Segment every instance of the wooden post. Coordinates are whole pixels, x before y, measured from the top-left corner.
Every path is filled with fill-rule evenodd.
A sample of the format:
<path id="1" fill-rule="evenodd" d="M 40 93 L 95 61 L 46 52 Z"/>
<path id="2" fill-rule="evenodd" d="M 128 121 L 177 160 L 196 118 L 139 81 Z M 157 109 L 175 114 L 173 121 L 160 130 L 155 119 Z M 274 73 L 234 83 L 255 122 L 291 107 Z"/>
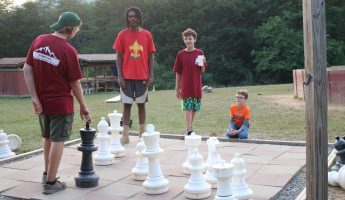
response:
<path id="1" fill-rule="evenodd" d="M 328 142 L 327 125 L 327 109 L 326 66 L 326 32 L 325 9 L 325 0 L 303 0 L 303 14 L 304 36 L 305 73 L 305 89 L 306 115 L 306 130 L 307 136 L 306 141 L 307 145 L 306 154 L 306 191 L 308 200 L 327 200 L 328 198 L 327 162 L 328 154 L 327 146 Z"/>

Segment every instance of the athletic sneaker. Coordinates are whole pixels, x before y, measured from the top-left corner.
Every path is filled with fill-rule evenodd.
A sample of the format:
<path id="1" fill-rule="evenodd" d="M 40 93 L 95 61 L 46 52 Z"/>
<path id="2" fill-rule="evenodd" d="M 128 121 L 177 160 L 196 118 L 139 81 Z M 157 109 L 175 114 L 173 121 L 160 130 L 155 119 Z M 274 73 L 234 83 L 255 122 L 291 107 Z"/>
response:
<path id="1" fill-rule="evenodd" d="M 42 184 L 46 184 L 47 174 L 43 173 L 42 180 Z"/>
<path id="2" fill-rule="evenodd" d="M 193 131 L 193 130 L 189 131 L 186 131 L 186 135 L 189 136 L 190 136 Z"/>
<path id="3" fill-rule="evenodd" d="M 58 181 L 59 180 L 55 179 L 55 183 L 53 185 L 45 183 L 44 186 L 43 194 L 51 194 L 65 189 L 66 187 L 66 183 Z"/>

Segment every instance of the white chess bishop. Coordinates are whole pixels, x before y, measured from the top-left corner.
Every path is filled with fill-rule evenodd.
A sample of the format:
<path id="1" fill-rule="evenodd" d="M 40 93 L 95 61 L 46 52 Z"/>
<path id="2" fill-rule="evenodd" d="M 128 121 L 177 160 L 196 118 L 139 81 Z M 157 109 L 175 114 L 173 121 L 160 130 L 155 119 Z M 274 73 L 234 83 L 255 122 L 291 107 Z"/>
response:
<path id="1" fill-rule="evenodd" d="M 145 143 L 146 148 L 145 149 L 142 153 L 143 156 L 148 158 L 149 163 L 148 165 L 149 169 L 147 178 L 146 179 L 143 183 L 144 191 L 144 193 L 149 194 L 161 194 L 167 192 L 169 188 L 169 182 L 162 174 L 158 157 L 160 153 L 164 152 L 162 151 L 164 150 L 159 147 L 159 143 L 160 133 L 155 131 L 154 128 L 153 124 L 148 124 L 146 127 L 146 132 L 142 136 Z"/>
<path id="2" fill-rule="evenodd" d="M 245 176 L 247 172 L 246 173 L 245 165 L 245 161 L 241 158 L 241 154 L 239 153 L 235 153 L 235 157 L 231 160 L 231 164 L 235 165 L 234 166 L 234 173 L 232 179 L 231 187 L 233 192 L 234 197 L 240 200 L 243 200 L 252 199 L 253 192 L 248 186 L 245 181 Z"/>
<path id="3" fill-rule="evenodd" d="M 9 146 L 9 142 L 7 134 L 2 131 L 4 130 L 0 130 L 0 159 L 2 159 L 14 156 L 16 154 L 10 150 Z"/>
<path id="4" fill-rule="evenodd" d="M 185 197 L 192 199 L 203 199 L 209 197 L 211 194 L 211 187 L 209 183 L 208 184 L 203 174 L 203 170 L 205 169 L 205 165 L 203 161 L 203 157 L 202 156 L 197 149 L 194 149 L 194 152 L 190 155 L 189 160 L 190 165 L 189 168 L 191 172 L 191 174 L 190 178 L 188 182 L 184 187 L 184 193 Z"/>
<path id="5" fill-rule="evenodd" d="M 132 178 L 135 180 L 145 180 L 148 175 L 148 158 L 144 157 L 142 152 L 146 149 L 145 144 L 143 138 L 141 137 L 139 142 L 137 143 L 136 148 L 136 152 L 137 160 L 136 165 L 132 170 Z"/>
<path id="6" fill-rule="evenodd" d="M 217 179 L 214 175 L 214 172 L 213 165 L 218 163 L 223 160 L 222 159 L 220 155 L 220 150 L 222 147 L 221 143 L 219 141 L 216 137 L 211 137 L 207 140 L 208 150 L 208 155 L 206 163 L 206 171 L 205 176 L 208 183 L 211 184 L 211 188 L 217 188 Z"/>
<path id="7" fill-rule="evenodd" d="M 99 143 L 98 147 L 98 151 L 96 153 L 94 157 L 94 164 L 97 165 L 109 165 L 113 163 L 114 161 L 114 156 L 115 155 L 111 154 L 109 146 L 110 141 L 110 137 L 107 133 L 109 128 L 109 126 L 104 117 L 102 117 L 100 122 L 99 122 L 97 127 L 99 134 L 97 137 Z"/>
<path id="8" fill-rule="evenodd" d="M 195 132 L 192 132 L 191 135 L 186 135 L 185 138 L 185 146 L 187 147 L 188 151 L 187 157 L 185 161 L 182 165 L 183 171 L 183 173 L 187 174 L 191 174 L 189 167 L 190 166 L 189 159 L 190 155 L 194 152 L 195 149 L 199 149 L 198 148 L 201 143 L 201 136 L 195 134 Z"/>
<path id="9" fill-rule="evenodd" d="M 217 195 L 216 193 L 215 200 L 237 200 L 233 195 L 231 185 L 231 177 L 233 176 L 233 172 L 234 168 L 233 164 L 228 164 L 223 160 L 217 163 L 218 164 L 213 165 L 214 173 L 215 176 L 218 180 Z"/>
<path id="10" fill-rule="evenodd" d="M 123 127 L 120 126 L 120 123 L 122 115 L 123 114 L 119 113 L 115 110 L 113 113 L 109 113 L 108 115 L 110 122 L 111 126 L 109 128 L 111 135 L 110 152 L 116 157 L 123 157 L 125 152 L 125 148 L 121 145 L 119 132 L 121 132 L 123 131 Z"/>

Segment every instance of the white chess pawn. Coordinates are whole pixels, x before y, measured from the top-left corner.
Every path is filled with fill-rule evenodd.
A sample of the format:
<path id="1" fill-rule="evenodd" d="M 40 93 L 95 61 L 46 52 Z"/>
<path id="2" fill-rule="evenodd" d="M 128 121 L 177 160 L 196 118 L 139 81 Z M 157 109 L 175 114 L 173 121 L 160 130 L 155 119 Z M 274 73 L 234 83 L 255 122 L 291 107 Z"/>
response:
<path id="1" fill-rule="evenodd" d="M 0 159 L 2 159 L 14 156 L 16 154 L 12 152 L 9 147 L 9 140 L 6 138 L 8 137 L 6 133 L 3 132 L 3 130 L 0 130 Z"/>
<path id="2" fill-rule="evenodd" d="M 231 187 L 233 192 L 234 197 L 240 200 L 248 199 L 252 199 L 253 192 L 248 186 L 245 181 L 246 170 L 245 167 L 245 161 L 241 158 L 241 154 L 239 153 L 235 153 L 235 158 L 232 159 L 230 163 L 234 165 L 234 173 L 232 179 Z"/>
<path id="3" fill-rule="evenodd" d="M 234 167 L 233 164 L 228 164 L 223 160 L 218 163 L 214 165 L 213 164 L 214 174 L 215 176 L 218 180 L 218 184 L 217 193 L 215 197 L 215 200 L 235 200 L 234 196 L 232 195 L 231 182 L 231 178 L 233 175 L 233 171 Z"/>
<path id="4" fill-rule="evenodd" d="M 94 158 L 94 164 L 97 165 L 109 165 L 113 163 L 114 161 L 114 156 L 115 155 L 111 154 L 109 146 L 110 138 L 110 137 L 107 133 L 109 126 L 104 117 L 101 117 L 101 121 L 99 122 L 97 127 L 99 134 L 97 137 L 99 144 L 98 150 L 95 155 Z"/>
<path id="5" fill-rule="evenodd" d="M 125 148 L 121 145 L 119 132 L 123 131 L 123 127 L 120 126 L 120 123 L 122 115 L 123 114 L 119 113 L 115 110 L 113 113 L 109 113 L 108 116 L 110 121 L 111 127 L 110 125 L 109 129 L 111 133 L 111 139 L 110 150 L 112 154 L 114 154 L 115 157 L 122 157 L 124 156 Z"/>
<path id="6" fill-rule="evenodd" d="M 146 148 L 145 149 L 142 153 L 143 156 L 148 158 L 149 162 L 149 166 L 148 164 L 149 169 L 148 176 L 144 182 L 143 181 L 144 193 L 149 194 L 161 194 L 167 192 L 169 188 L 169 182 L 162 174 L 158 157 L 160 153 L 164 152 L 162 151 L 164 150 L 159 147 L 159 141 L 160 133 L 155 131 L 153 125 L 149 123 L 146 127 L 147 132 L 143 133 L 142 137 L 145 143 Z"/>
<path id="7" fill-rule="evenodd" d="M 194 151 L 189 158 L 190 165 L 189 168 L 191 172 L 191 176 L 188 182 L 184 187 L 184 193 L 185 197 L 192 199 L 203 199 L 209 197 L 211 194 L 211 187 L 209 183 L 207 183 L 207 182 L 203 175 L 203 171 L 205 167 L 205 164 L 204 164 L 202 155 L 200 154 L 199 153 L 197 149 L 194 149 Z"/>
<path id="8" fill-rule="evenodd" d="M 137 144 L 136 147 L 136 152 L 137 160 L 136 165 L 132 170 L 132 178 L 135 180 L 145 180 L 148 175 L 148 159 L 142 155 L 142 153 L 145 148 L 145 144 L 142 137 L 140 140 Z"/>
<path id="9" fill-rule="evenodd" d="M 182 164 L 183 172 L 183 173 L 188 174 L 190 174 L 191 173 L 189 169 L 189 164 L 190 166 L 189 160 L 188 160 L 190 156 L 194 151 L 194 149 L 198 149 L 198 147 L 201 143 L 201 136 L 195 134 L 195 132 L 192 132 L 191 135 L 188 136 L 187 134 L 185 137 L 185 146 L 186 146 L 188 150 L 188 154 L 186 159 L 184 163 Z"/>
<path id="10" fill-rule="evenodd" d="M 213 165 L 216 164 L 222 160 L 220 154 L 221 145 L 219 141 L 216 137 L 211 137 L 207 140 L 208 150 L 208 155 L 206 163 L 206 170 L 205 177 L 208 183 L 210 183 L 212 188 L 217 188 L 217 179 L 214 175 L 214 172 Z"/>

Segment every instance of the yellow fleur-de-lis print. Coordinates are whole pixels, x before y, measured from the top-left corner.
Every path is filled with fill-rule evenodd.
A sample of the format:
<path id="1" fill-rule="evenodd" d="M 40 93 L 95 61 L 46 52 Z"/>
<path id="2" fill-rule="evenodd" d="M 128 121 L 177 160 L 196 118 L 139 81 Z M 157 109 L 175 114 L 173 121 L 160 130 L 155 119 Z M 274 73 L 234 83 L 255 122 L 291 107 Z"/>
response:
<path id="1" fill-rule="evenodd" d="M 129 48 L 131 52 L 131 57 L 136 58 L 140 57 L 141 56 L 139 52 L 141 49 L 141 51 L 143 50 L 143 46 L 139 44 L 137 40 L 131 45 L 130 46 Z"/>

